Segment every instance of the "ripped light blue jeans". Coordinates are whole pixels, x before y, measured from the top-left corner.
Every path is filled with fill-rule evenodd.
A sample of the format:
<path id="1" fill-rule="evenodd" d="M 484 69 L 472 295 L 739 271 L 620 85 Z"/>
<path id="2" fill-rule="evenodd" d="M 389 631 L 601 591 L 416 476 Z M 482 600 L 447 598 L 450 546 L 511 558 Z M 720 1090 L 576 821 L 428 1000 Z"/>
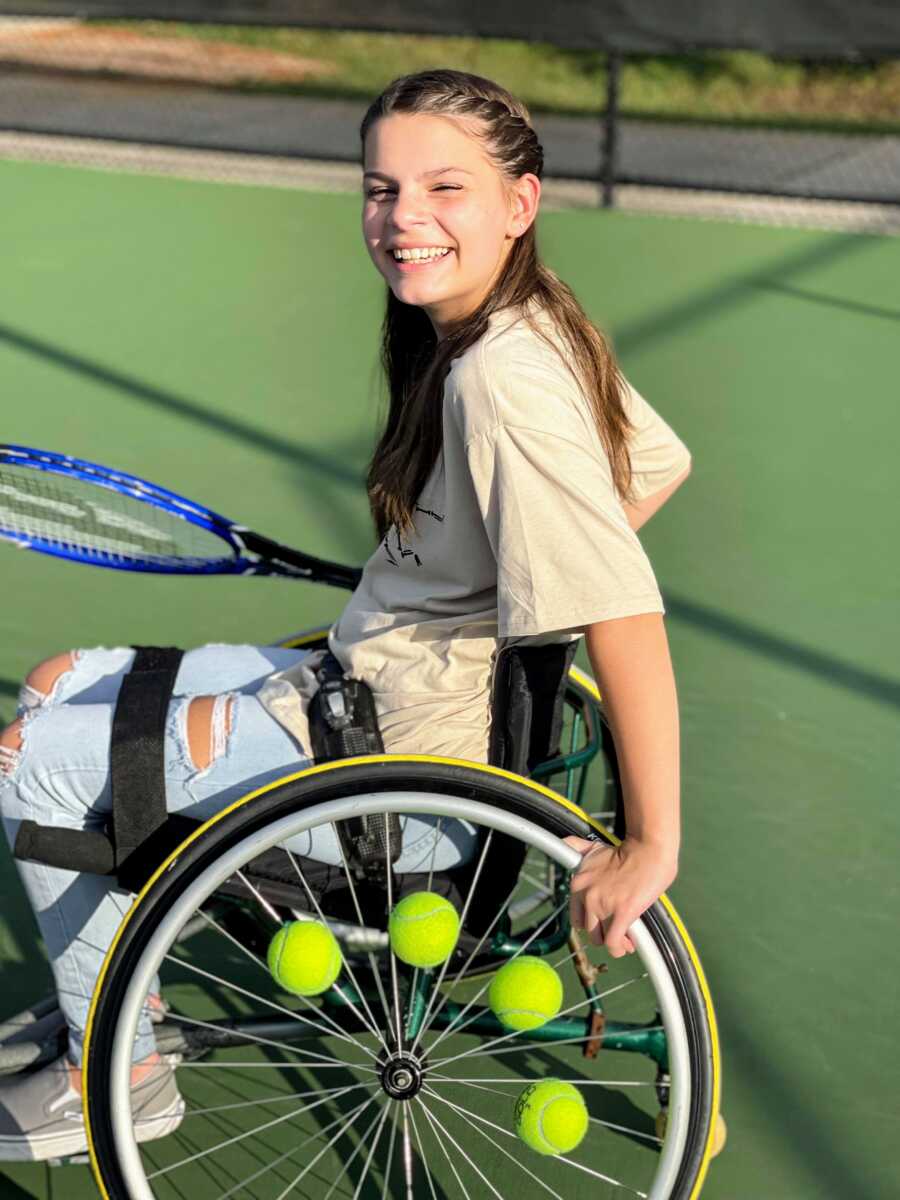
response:
<path id="1" fill-rule="evenodd" d="M 283 648 L 209 644 L 187 652 L 180 663 L 164 736 L 167 809 L 205 820 L 251 790 L 309 764 L 308 752 L 262 707 L 255 694 L 269 674 L 297 663 L 308 651 Z M 48 696 L 25 686 L 20 693 L 19 714 L 24 720 L 21 751 L 5 750 L 0 772 L 0 802 L 6 835 L 13 846 L 21 819 L 78 830 L 100 828 L 110 811 L 109 750 L 113 711 L 121 680 L 135 656 L 131 648 L 75 650 L 72 669 L 62 674 Z M 17 860 L 17 866 L 40 927 L 56 983 L 60 1007 L 69 1025 L 69 1056 L 77 1065 L 81 1063 L 84 1031 L 92 992 L 104 958 L 131 899 L 109 879 Z M 424 815 L 403 821 L 403 850 L 395 868 L 400 872 L 443 870 L 465 861 L 474 846 L 475 832 L 460 821 L 450 837 L 435 828 L 436 819 Z M 192 696 L 220 695 L 213 717 L 213 757 L 207 769 L 196 768 L 187 743 L 187 710 Z M 297 854 L 335 864 L 341 862 L 336 834 L 328 825 L 291 839 L 288 845 Z M 143 1017 L 134 1048 L 135 1062 L 155 1050 L 150 1017 Z M 230 731 L 223 720 L 227 697 L 231 702 Z"/>

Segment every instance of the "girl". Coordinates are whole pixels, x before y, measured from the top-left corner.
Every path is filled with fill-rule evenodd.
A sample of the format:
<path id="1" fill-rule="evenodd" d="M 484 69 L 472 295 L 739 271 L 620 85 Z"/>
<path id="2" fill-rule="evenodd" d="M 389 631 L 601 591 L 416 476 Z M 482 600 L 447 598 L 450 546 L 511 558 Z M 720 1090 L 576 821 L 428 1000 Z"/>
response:
<path id="1" fill-rule="evenodd" d="M 388 285 L 382 357 L 390 393 L 389 413 L 368 472 L 368 494 L 380 542 L 328 641 L 345 671 L 371 685 L 386 750 L 487 761 L 491 666 L 500 645 L 585 639 L 621 762 L 628 835 L 617 849 L 568 838 L 585 857 L 573 881 L 572 918 L 615 957 L 633 951 L 627 928 L 674 881 L 679 847 L 679 739 L 676 695 L 657 583 L 635 532 L 690 471 L 690 455 L 676 435 L 618 372 L 608 346 L 565 285 L 538 260 L 534 226 L 541 194 L 542 151 L 524 105 L 491 81 L 449 69 L 398 78 L 370 107 L 362 123 L 364 241 L 373 263 Z M 317 657 L 297 650 L 209 645 L 182 659 L 165 740 L 169 808 L 205 818 L 248 791 L 303 765 L 310 754 L 306 713 Z M 23 818 L 84 829 L 109 812 L 108 753 L 112 708 L 131 649 L 100 649 L 66 652 L 35 667 L 22 689 L 20 717 L 0 735 L 0 795 L 9 838 Z M 69 1032 L 69 1057 L 24 1079 L 0 1083 L 0 1157 L 45 1159 L 85 1148 L 79 1087 L 83 1029 L 93 984 L 127 901 L 102 878 L 18 863 L 45 940 Z M 176 1126 L 183 1111 L 171 1068 L 156 1056 L 149 1019 L 136 1042 L 133 1083 L 140 1138 L 158 1137 Z M 407 822 L 400 870 L 420 870 L 429 830 L 426 819 Z M 467 852 L 464 839 L 440 837 L 435 867 L 458 864 Z M 299 852 L 333 862 L 337 848 L 322 838 Z"/>

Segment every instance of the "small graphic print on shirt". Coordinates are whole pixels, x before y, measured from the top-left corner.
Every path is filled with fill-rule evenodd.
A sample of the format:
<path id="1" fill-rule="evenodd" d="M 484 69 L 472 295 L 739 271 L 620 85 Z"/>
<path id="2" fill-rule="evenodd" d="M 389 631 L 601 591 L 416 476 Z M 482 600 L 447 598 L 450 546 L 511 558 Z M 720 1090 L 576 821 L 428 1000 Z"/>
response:
<path id="1" fill-rule="evenodd" d="M 395 566 L 401 566 L 401 560 L 412 556 L 417 567 L 422 565 L 422 560 L 416 552 L 403 544 L 402 538 L 397 526 L 393 524 L 383 540 L 382 545 L 389 562 Z M 445 519 L 443 515 L 416 505 L 415 511 L 420 512 L 442 523 Z M 392 541 L 395 543 L 392 548 Z"/>
<path id="2" fill-rule="evenodd" d="M 390 563 L 395 566 L 401 566 L 400 560 L 394 555 L 399 555 L 401 559 L 412 556 L 417 566 L 422 566 L 421 559 L 413 550 L 403 545 L 400 533 L 396 525 L 393 525 L 384 538 L 382 545 Z M 391 543 L 392 535 L 396 544 L 392 550 Z"/>
<path id="3" fill-rule="evenodd" d="M 423 508 L 416 504 L 415 510 L 424 514 L 432 517 L 439 522 L 443 522 L 445 518 L 443 515 L 438 514 L 431 510 Z"/>

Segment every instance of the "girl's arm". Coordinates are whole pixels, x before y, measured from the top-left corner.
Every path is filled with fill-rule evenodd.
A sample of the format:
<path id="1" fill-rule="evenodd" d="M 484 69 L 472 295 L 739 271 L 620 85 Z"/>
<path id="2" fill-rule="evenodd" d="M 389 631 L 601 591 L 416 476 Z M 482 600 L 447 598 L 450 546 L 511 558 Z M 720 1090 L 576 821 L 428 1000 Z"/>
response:
<path id="1" fill-rule="evenodd" d="M 584 627 L 587 650 L 614 738 L 621 775 L 627 835 L 621 845 L 615 848 L 573 837 L 564 840 L 585 855 L 581 866 L 573 877 L 571 910 L 574 927 L 584 928 L 593 944 L 605 944 L 614 958 L 634 950 L 626 929 L 670 886 L 677 873 L 680 838 L 679 821 L 679 724 L 676 688 L 662 613 L 649 613 L 597 622 Z"/>
<path id="2" fill-rule="evenodd" d="M 691 465 L 689 462 L 687 468 L 678 476 L 656 492 L 634 503 L 624 503 L 623 507 L 630 526 L 635 532 L 663 505 L 686 478 L 690 472 Z"/>

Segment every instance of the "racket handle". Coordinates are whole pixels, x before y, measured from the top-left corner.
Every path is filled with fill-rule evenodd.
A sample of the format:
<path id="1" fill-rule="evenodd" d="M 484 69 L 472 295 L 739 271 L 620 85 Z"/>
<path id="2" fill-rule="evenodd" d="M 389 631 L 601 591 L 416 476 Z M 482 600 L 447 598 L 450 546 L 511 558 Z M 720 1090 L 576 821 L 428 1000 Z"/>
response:
<path id="1" fill-rule="evenodd" d="M 43 826 L 27 818 L 21 822 L 15 843 L 14 857 L 72 871 L 106 875 L 116 874 L 116 856 L 112 840 L 104 833 Z"/>

